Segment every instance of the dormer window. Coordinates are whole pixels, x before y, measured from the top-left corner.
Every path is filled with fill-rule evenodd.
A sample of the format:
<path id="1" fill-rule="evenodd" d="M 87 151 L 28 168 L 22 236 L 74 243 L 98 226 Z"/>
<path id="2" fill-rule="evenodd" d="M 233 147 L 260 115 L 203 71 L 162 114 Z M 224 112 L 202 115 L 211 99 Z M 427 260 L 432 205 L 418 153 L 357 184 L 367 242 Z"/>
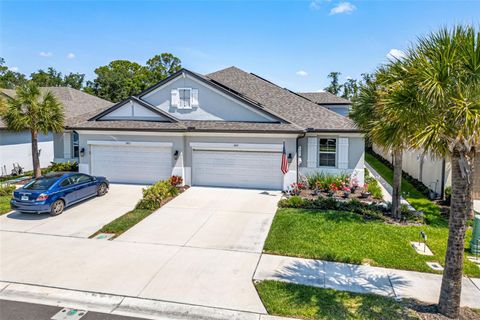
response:
<path id="1" fill-rule="evenodd" d="M 171 107 L 182 109 L 191 109 L 199 106 L 198 101 L 198 89 L 186 88 L 180 88 L 176 89 L 172 89 L 171 94 Z"/>
<path id="2" fill-rule="evenodd" d="M 179 91 L 179 104 L 178 108 L 187 109 L 191 108 L 191 89 L 189 88 L 180 88 Z"/>

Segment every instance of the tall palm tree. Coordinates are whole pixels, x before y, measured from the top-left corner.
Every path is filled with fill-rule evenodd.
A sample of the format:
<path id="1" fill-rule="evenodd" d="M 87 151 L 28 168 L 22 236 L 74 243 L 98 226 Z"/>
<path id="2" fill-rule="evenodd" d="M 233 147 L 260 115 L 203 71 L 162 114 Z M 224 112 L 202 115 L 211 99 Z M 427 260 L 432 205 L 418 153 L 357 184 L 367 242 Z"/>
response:
<path id="1" fill-rule="evenodd" d="M 418 40 L 418 44 L 410 50 L 411 68 L 410 72 L 419 91 L 419 95 L 424 102 L 421 107 L 426 116 L 412 141 L 413 145 L 441 157 L 449 156 L 451 160 L 452 190 L 449 224 L 449 233 L 439 306 L 439 311 L 446 316 L 456 318 L 459 314 L 464 254 L 464 245 L 468 216 L 472 209 L 472 191 L 474 172 L 474 162 L 475 152 L 480 142 L 480 32 L 472 26 L 458 26 L 450 30 L 445 28 Z M 416 121 L 407 111 L 403 113 L 405 120 Z"/>
<path id="2" fill-rule="evenodd" d="M 32 81 L 25 85 L 18 87 L 14 98 L 6 100 L 7 99 L 0 100 L 0 107 L 2 119 L 6 124 L 8 130 L 15 131 L 20 131 L 29 130 L 31 134 L 32 159 L 33 165 L 34 177 L 39 177 L 41 173 L 38 146 L 38 134 L 47 134 L 50 132 L 62 132 L 64 121 L 63 107 L 50 91 L 42 95 L 39 89 Z"/>
<path id="3" fill-rule="evenodd" d="M 407 70 L 404 66 L 404 61 L 397 60 L 386 65 L 377 70 L 372 80 L 362 83 L 360 89 L 360 93 L 355 102 L 352 109 L 351 117 L 365 133 L 367 138 L 377 145 L 386 150 L 391 150 L 393 154 L 393 165 L 394 169 L 392 203 L 392 216 L 396 218 L 401 218 L 401 194 L 402 164 L 403 152 L 408 147 L 408 143 L 415 129 L 410 122 L 403 121 L 402 116 L 399 112 L 398 106 L 403 104 L 405 108 L 414 109 L 418 101 L 414 87 L 405 84 L 405 79 L 407 76 Z"/>

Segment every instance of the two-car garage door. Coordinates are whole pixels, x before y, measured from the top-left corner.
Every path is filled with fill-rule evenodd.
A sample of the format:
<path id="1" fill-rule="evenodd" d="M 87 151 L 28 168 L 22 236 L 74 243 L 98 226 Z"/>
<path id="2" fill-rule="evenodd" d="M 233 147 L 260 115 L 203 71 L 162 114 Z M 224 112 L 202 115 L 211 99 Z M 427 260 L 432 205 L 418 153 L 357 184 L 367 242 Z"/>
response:
<path id="1" fill-rule="evenodd" d="M 283 188 L 283 175 L 280 169 L 281 159 L 281 152 L 240 151 L 194 150 L 192 158 L 192 185 L 234 187 L 251 188 L 274 189 L 279 190 Z"/>
<path id="2" fill-rule="evenodd" d="M 133 183 L 152 183 L 156 181 L 168 178 L 172 172 L 172 158 L 171 147 L 167 147 L 143 144 L 137 145 L 114 145 L 91 144 L 91 168 L 92 175 L 96 175 L 105 176 L 110 182 Z"/>

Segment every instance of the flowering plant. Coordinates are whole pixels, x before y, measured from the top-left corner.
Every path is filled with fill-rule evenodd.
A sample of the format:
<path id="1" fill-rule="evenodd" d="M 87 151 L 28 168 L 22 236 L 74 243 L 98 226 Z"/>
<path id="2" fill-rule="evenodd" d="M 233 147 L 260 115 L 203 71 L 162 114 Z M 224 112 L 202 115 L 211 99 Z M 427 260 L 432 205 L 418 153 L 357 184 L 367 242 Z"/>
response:
<path id="1" fill-rule="evenodd" d="M 301 182 L 297 183 L 292 183 L 290 186 L 290 194 L 294 195 L 298 195 L 302 192 L 300 191 L 306 189 L 306 184 Z"/>
<path id="2" fill-rule="evenodd" d="M 171 185 L 177 187 L 183 183 L 183 178 L 179 176 L 174 175 L 170 177 L 168 181 L 169 181 Z"/>

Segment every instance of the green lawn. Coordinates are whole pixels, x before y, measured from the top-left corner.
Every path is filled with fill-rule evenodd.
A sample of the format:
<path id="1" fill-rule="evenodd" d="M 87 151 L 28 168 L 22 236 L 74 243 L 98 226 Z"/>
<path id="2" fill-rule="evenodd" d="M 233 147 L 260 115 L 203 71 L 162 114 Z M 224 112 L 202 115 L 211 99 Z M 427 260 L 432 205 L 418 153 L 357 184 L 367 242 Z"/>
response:
<path id="1" fill-rule="evenodd" d="M 264 281 L 256 284 L 258 292 L 269 314 L 288 317 L 296 317 L 304 319 L 327 319 L 331 320 L 356 319 L 388 319 L 407 320 L 420 319 L 413 311 L 391 298 L 374 295 L 362 294 L 353 293 L 286 283 L 274 281 Z"/>
<path id="2" fill-rule="evenodd" d="M 406 180 L 402 178 L 402 182 L 401 187 L 402 191 L 402 195 L 416 210 L 425 212 L 425 221 L 430 225 L 447 226 L 449 221 L 440 215 L 440 210 L 436 204 L 431 201 Z M 387 166 L 376 158 L 371 153 L 365 152 L 365 159 L 391 186 L 393 182 L 393 171 Z"/>
<path id="3" fill-rule="evenodd" d="M 424 263 L 428 261 L 436 261 L 444 263 L 447 242 L 448 228 L 436 226 L 403 226 L 387 224 L 381 221 L 366 221 L 359 215 L 348 212 L 282 208 L 277 211 L 264 247 L 264 250 L 268 253 L 358 264 L 369 263 L 370 265 L 426 272 L 434 272 Z M 418 255 L 410 245 L 410 241 L 418 241 L 419 234 L 422 230 L 426 232 L 428 239 L 428 245 L 436 256 L 426 256 Z M 480 277 L 480 269 L 473 263 L 465 259 L 465 274 L 476 277 Z M 467 233 L 466 249 L 470 248 L 468 242 L 471 237 L 471 229 Z"/>
<path id="4" fill-rule="evenodd" d="M 92 237 L 100 233 L 114 233 L 116 237 L 123 233 L 135 225 L 155 211 L 156 210 L 137 209 L 133 209 L 135 210 L 130 211 L 114 220 L 101 228 L 101 229 L 91 236 Z"/>
<path id="5" fill-rule="evenodd" d="M 10 199 L 13 198 L 9 195 L 10 196 L 0 196 L 0 214 L 4 214 L 11 211 L 10 206 Z"/>

